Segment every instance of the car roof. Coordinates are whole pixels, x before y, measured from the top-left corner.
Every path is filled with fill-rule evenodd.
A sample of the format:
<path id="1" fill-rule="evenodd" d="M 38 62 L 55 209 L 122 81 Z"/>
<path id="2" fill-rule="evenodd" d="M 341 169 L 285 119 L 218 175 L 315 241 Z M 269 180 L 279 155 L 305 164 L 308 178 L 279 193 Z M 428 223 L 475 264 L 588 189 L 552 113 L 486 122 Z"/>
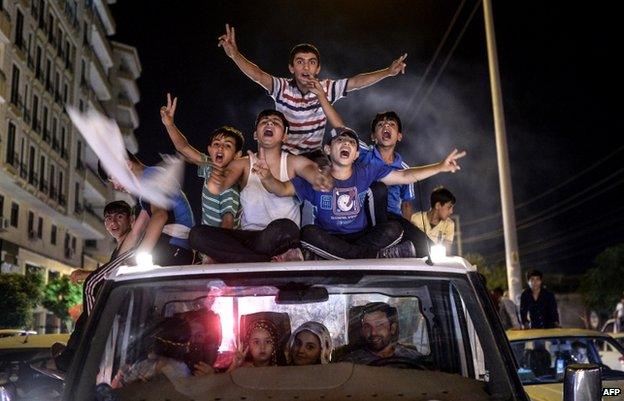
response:
<path id="1" fill-rule="evenodd" d="M 366 270 L 428 272 L 466 274 L 477 269 L 462 257 L 454 257 L 446 257 L 432 265 L 427 264 L 425 258 L 391 259 L 332 260 L 270 263 L 242 263 L 175 266 L 162 267 L 158 266 L 122 266 L 113 274 L 109 276 L 108 280 L 121 281 L 159 277 L 171 277 L 207 274 L 261 272 L 288 272 L 299 271 L 304 272 L 317 271 Z"/>
<path id="2" fill-rule="evenodd" d="M 0 349 L 24 349 L 47 348 L 51 347 L 56 342 L 66 343 L 69 338 L 70 334 L 42 334 L 40 335 L 15 336 L 0 338 Z"/>
<path id="3" fill-rule="evenodd" d="M 544 338 L 567 337 L 598 337 L 607 338 L 611 337 L 604 333 L 592 330 L 576 328 L 556 328 L 552 329 L 540 329 L 518 330 L 507 330 L 506 333 L 509 341 L 517 341 L 539 339 Z"/>

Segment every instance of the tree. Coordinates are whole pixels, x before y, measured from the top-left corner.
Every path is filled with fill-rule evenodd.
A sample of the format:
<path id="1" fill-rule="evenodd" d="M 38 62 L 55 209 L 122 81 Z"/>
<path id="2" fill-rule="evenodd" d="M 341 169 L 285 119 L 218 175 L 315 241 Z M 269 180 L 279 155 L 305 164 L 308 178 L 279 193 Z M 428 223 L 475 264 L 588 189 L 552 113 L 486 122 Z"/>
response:
<path id="1" fill-rule="evenodd" d="M 624 290 L 624 244 L 619 244 L 615 246 L 607 248 L 596 257 L 593 268 L 589 269 L 583 278 L 580 289 L 587 306 L 600 312 L 611 315 Z"/>
<path id="2" fill-rule="evenodd" d="M 43 279 L 41 275 L 35 274 L 0 274 L 0 327 L 5 328 L 25 328 L 31 326 L 33 314 L 33 310 L 40 301 L 42 293 L 42 285 Z"/>
<path id="3" fill-rule="evenodd" d="M 81 285 L 72 284 L 70 281 L 69 276 L 61 276 L 50 281 L 45 288 L 43 292 L 43 300 L 42 305 L 47 309 L 53 313 L 66 324 L 68 331 L 70 328 L 70 322 L 71 322 L 69 310 L 76 305 L 81 303 L 83 294 Z"/>
<path id="4" fill-rule="evenodd" d="M 506 269 L 504 265 L 490 265 L 483 256 L 477 253 L 469 253 L 464 256 L 471 264 L 477 267 L 478 272 L 485 276 L 487 283 L 487 288 L 491 290 L 500 286 L 503 290 L 508 290 L 508 285 Z"/>

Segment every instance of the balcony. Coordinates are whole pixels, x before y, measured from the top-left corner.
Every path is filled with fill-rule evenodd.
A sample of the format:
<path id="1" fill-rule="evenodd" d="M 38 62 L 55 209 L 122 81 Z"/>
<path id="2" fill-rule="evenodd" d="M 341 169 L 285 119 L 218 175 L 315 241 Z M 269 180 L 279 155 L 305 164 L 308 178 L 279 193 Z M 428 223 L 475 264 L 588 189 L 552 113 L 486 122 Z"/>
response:
<path id="1" fill-rule="evenodd" d="M 137 153 L 138 151 L 138 143 L 136 137 L 135 137 L 133 129 L 132 128 L 122 127 L 124 126 L 120 127 L 120 128 L 124 142 L 126 148 L 132 153 Z"/>
<path id="2" fill-rule="evenodd" d="M 49 129 L 48 128 L 44 128 L 43 133 L 43 139 L 46 143 L 50 144 L 51 142 L 51 134 Z"/>
<path id="3" fill-rule="evenodd" d="M 113 48 L 113 52 L 117 54 L 121 62 L 118 68 L 121 73 L 125 73 L 130 75 L 133 80 L 137 80 L 141 73 L 141 65 L 136 48 L 125 44 L 113 41 L 111 43 Z"/>
<path id="4" fill-rule="evenodd" d="M 10 16 L 6 10 L 3 8 L 0 12 L 0 42 L 9 43 L 11 35 L 11 20 Z"/>
<path id="5" fill-rule="evenodd" d="M 37 175 L 36 176 L 35 172 L 31 171 L 29 174 L 28 178 L 28 182 L 29 184 L 35 186 L 33 187 L 38 187 L 39 183 L 39 181 Z"/>
<path id="6" fill-rule="evenodd" d="M 23 37 L 21 38 L 16 38 L 14 49 L 16 55 L 22 62 L 26 63 L 27 61 L 27 52 L 26 43 Z"/>
<path id="7" fill-rule="evenodd" d="M 56 188 L 52 185 L 51 184 L 49 195 L 50 199 L 56 202 L 58 199 L 58 193 Z"/>
<path id="8" fill-rule="evenodd" d="M 20 163 L 20 170 L 19 168 L 20 177 L 25 180 L 28 178 L 28 167 L 26 163 Z"/>
<path id="9" fill-rule="evenodd" d="M 22 114 L 23 104 L 21 95 L 19 93 L 15 95 L 12 94 L 11 99 L 11 101 L 9 105 L 10 107 L 9 108 L 17 117 L 21 117 Z"/>
<path id="10" fill-rule="evenodd" d="M 140 93 L 136 82 L 129 73 L 122 70 L 119 70 L 117 76 L 120 85 L 123 89 L 123 92 L 120 92 L 120 98 L 124 98 L 130 101 L 134 104 L 138 103 L 140 100 Z"/>
<path id="11" fill-rule="evenodd" d="M 111 88 L 107 76 L 99 62 L 93 59 L 91 59 L 89 71 L 89 77 L 90 83 L 92 88 L 96 94 L 99 100 L 110 100 L 112 96 Z"/>
<path id="12" fill-rule="evenodd" d="M 93 206 L 85 202 L 84 208 L 83 219 L 83 225 L 85 225 L 92 231 L 94 231 L 94 234 L 97 234 L 96 238 L 101 239 L 106 238 L 107 234 L 104 225 L 104 221 L 102 217 L 98 213 L 94 211 Z"/>
<path id="13" fill-rule="evenodd" d="M 107 193 L 107 187 L 105 182 L 103 182 L 94 170 L 91 167 L 87 166 L 85 178 L 84 198 L 92 201 L 98 203 L 102 203 L 106 201 Z"/>
<path id="14" fill-rule="evenodd" d="M 123 125 L 134 129 L 138 128 L 139 124 L 139 118 L 136 109 L 132 103 L 128 100 L 123 98 L 119 98 L 118 103 L 118 121 Z"/>
<path id="15" fill-rule="evenodd" d="M 105 29 L 107 35 L 109 36 L 115 34 L 116 26 L 111 12 L 107 4 L 107 0 L 94 0 L 93 3 L 94 4 L 93 13 L 94 17 L 99 20 L 99 21 Z"/>
<path id="16" fill-rule="evenodd" d="M 39 191 L 42 193 L 47 195 L 49 192 L 48 182 L 45 180 L 40 180 L 39 185 Z"/>
<path id="17" fill-rule="evenodd" d="M 94 22 L 91 26 L 90 44 L 94 52 L 100 61 L 103 66 L 107 69 L 113 66 L 113 57 L 112 52 L 103 27 L 99 19 L 95 18 Z"/>
<path id="18" fill-rule="evenodd" d="M 11 169 L 12 173 L 16 175 L 18 174 L 19 166 L 20 166 L 19 155 L 17 152 L 14 152 L 10 158 L 11 154 L 7 155 L 7 157 L 6 164 L 11 167 Z"/>

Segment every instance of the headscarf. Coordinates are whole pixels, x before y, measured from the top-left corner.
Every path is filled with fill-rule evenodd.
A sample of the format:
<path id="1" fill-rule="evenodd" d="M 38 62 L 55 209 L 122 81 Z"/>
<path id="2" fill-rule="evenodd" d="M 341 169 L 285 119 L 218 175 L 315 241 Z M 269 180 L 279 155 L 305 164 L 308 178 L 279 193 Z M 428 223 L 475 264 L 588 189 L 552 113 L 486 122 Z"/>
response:
<path id="1" fill-rule="evenodd" d="M 321 350 L 320 359 L 321 364 L 328 364 L 331 359 L 331 355 L 333 348 L 329 331 L 326 326 L 318 322 L 312 321 L 308 321 L 299 326 L 291 335 L 288 341 L 286 351 L 286 358 L 288 363 L 291 364 L 293 359 L 292 356 L 292 350 L 297 335 L 303 331 L 309 331 L 318 337 Z"/>
<path id="2" fill-rule="evenodd" d="M 277 365 L 277 349 L 279 345 L 279 339 L 278 332 L 277 328 L 274 323 L 269 320 L 263 319 L 257 319 L 251 324 L 247 330 L 245 337 L 246 345 L 248 346 L 250 341 L 250 337 L 254 330 L 259 329 L 263 330 L 269 333 L 270 341 L 273 346 L 273 350 L 271 356 L 271 365 Z M 249 351 L 248 356 L 251 355 Z"/>

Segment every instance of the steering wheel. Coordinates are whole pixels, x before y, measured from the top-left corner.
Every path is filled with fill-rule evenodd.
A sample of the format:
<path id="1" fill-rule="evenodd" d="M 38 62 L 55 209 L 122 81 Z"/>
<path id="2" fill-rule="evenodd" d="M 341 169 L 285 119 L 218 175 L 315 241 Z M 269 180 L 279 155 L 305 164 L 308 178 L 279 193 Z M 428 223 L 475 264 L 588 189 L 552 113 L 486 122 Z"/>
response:
<path id="1" fill-rule="evenodd" d="M 393 366 L 399 368 L 408 369 L 412 369 L 429 370 L 426 366 L 411 358 L 399 356 L 393 356 L 386 358 L 381 358 L 374 360 L 367 364 L 369 366 L 383 367 L 388 366 Z"/>

